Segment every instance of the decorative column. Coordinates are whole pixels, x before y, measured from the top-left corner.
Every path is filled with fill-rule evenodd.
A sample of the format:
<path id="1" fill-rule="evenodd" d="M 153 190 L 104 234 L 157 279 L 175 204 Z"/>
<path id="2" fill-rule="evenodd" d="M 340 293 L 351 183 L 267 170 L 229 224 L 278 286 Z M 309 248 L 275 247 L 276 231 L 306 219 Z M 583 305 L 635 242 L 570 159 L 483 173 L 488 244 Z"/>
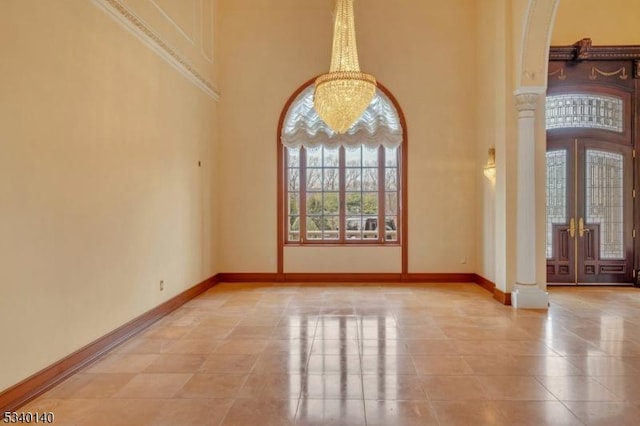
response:
<path id="1" fill-rule="evenodd" d="M 518 112 L 517 169 L 516 227 L 516 287 L 512 294 L 512 305 L 516 308 L 548 309 L 548 293 L 539 288 L 536 275 L 536 215 L 535 154 L 535 112 L 539 93 L 516 92 L 516 101 Z"/>

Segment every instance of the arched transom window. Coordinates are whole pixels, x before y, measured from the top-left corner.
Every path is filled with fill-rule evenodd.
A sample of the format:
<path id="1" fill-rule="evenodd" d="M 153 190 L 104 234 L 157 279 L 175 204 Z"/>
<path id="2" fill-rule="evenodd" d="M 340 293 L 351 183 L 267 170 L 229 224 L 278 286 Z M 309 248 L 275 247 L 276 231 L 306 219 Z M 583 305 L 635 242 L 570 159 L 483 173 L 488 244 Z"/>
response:
<path id="1" fill-rule="evenodd" d="M 282 124 L 281 145 L 284 204 L 284 244 L 399 244 L 401 240 L 403 188 L 403 168 L 401 151 L 403 138 L 403 127 L 396 108 L 387 96 L 379 89 L 371 103 L 360 119 L 343 135 L 336 134 L 320 119 L 313 107 L 313 84 L 299 93 L 290 105 Z"/>

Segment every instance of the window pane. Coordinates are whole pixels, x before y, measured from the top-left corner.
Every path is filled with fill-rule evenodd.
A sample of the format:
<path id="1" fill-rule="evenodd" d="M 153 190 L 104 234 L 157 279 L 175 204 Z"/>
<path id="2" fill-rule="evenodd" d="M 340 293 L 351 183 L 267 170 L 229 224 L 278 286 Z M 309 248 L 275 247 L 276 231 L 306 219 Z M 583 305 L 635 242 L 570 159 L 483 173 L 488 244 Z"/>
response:
<path id="1" fill-rule="evenodd" d="M 363 213 L 367 215 L 378 215 L 378 192 L 363 192 Z"/>
<path id="2" fill-rule="evenodd" d="M 346 210 L 347 214 L 358 214 L 358 215 L 362 213 L 362 194 L 359 192 L 356 193 L 352 192 L 348 192 L 346 195 Z"/>
<path id="3" fill-rule="evenodd" d="M 553 240 L 553 224 L 563 224 L 568 222 L 567 217 L 567 150 L 555 150 L 546 152 L 546 234 L 546 257 L 549 259 L 553 258 L 554 247 Z"/>
<path id="4" fill-rule="evenodd" d="M 299 167 L 300 165 L 300 148 L 289 148 L 286 150 L 287 156 L 287 165 L 290 167 Z"/>
<path id="5" fill-rule="evenodd" d="M 299 241 L 300 237 L 299 228 L 300 223 L 299 216 L 290 216 L 288 222 L 289 226 L 288 231 L 288 240 L 291 241 Z"/>
<path id="6" fill-rule="evenodd" d="M 624 158 L 622 154 L 591 149 L 586 149 L 586 214 L 585 221 L 589 224 L 599 224 L 600 259 L 625 259 L 624 234 L 624 198 L 623 194 Z"/>
<path id="7" fill-rule="evenodd" d="M 323 221 L 323 239 L 339 239 L 339 216 L 326 216 Z"/>
<path id="8" fill-rule="evenodd" d="M 288 181 L 288 187 L 289 191 L 299 191 L 300 187 L 300 169 L 298 168 L 290 168 L 289 170 Z"/>
<path id="9" fill-rule="evenodd" d="M 624 102 L 622 98 L 607 95 L 575 93 L 571 94 L 551 95 L 546 97 L 546 129 L 571 128 L 587 128 L 602 129 L 622 133 L 624 129 Z"/>
<path id="10" fill-rule="evenodd" d="M 397 167 L 398 163 L 398 149 L 396 148 L 391 149 L 387 148 L 385 148 L 385 165 L 389 167 Z"/>
<path id="11" fill-rule="evenodd" d="M 385 195 L 385 213 L 388 214 L 393 215 L 397 215 L 398 211 L 398 196 L 396 192 L 386 192 Z"/>
<path id="12" fill-rule="evenodd" d="M 325 191 L 339 191 L 339 169 L 335 168 L 324 168 L 324 182 L 323 186 Z"/>
<path id="13" fill-rule="evenodd" d="M 385 240 L 390 241 L 398 241 L 397 228 L 397 216 L 387 216 L 385 222 Z"/>
<path id="14" fill-rule="evenodd" d="M 375 148 L 363 147 L 362 152 L 363 150 L 363 166 L 370 167 L 378 167 L 378 158 L 379 148 Z"/>
<path id="15" fill-rule="evenodd" d="M 339 192 L 332 192 L 330 193 L 324 193 L 324 205 L 323 212 L 326 214 L 339 214 Z"/>
<path id="16" fill-rule="evenodd" d="M 288 211 L 289 215 L 297 215 L 300 213 L 299 208 L 299 202 L 300 198 L 298 193 L 289 193 L 288 202 Z"/>
<path id="17" fill-rule="evenodd" d="M 377 216 L 363 217 L 363 237 L 366 239 L 378 239 L 378 220 Z"/>
<path id="18" fill-rule="evenodd" d="M 385 171 L 385 189 L 389 191 L 397 191 L 398 187 L 397 182 L 398 184 L 398 169 L 396 168 L 386 168 Z"/>
<path id="19" fill-rule="evenodd" d="M 361 169 L 347 168 L 345 171 L 345 189 L 348 191 L 360 191 L 362 188 L 362 176 Z"/>
<path id="20" fill-rule="evenodd" d="M 307 196 L 307 213 L 311 215 L 322 214 L 322 193 L 308 193 Z"/>
<path id="21" fill-rule="evenodd" d="M 322 169 L 316 168 L 307 168 L 307 180 L 306 185 L 307 187 L 307 191 L 322 191 Z"/>
<path id="22" fill-rule="evenodd" d="M 362 182 L 363 190 L 368 191 L 374 191 L 378 189 L 378 168 L 362 168 Z"/>
<path id="23" fill-rule="evenodd" d="M 346 216 L 346 223 L 345 227 L 346 231 L 346 238 L 351 240 L 356 239 L 362 239 L 362 217 L 358 215 L 359 216 Z"/>
<path id="24" fill-rule="evenodd" d="M 362 147 L 354 148 L 350 147 L 345 149 L 345 161 L 347 167 L 360 167 L 362 164 Z"/>
<path id="25" fill-rule="evenodd" d="M 293 215 L 289 217 L 289 230 L 292 231 L 299 231 L 300 227 L 300 223 L 299 216 Z"/>
<path id="26" fill-rule="evenodd" d="M 317 240 L 322 238 L 322 230 L 321 232 L 322 224 L 322 216 L 307 216 L 306 226 L 307 228 L 307 239 L 312 240 Z"/>
<path id="27" fill-rule="evenodd" d="M 323 152 L 322 147 L 315 148 L 305 149 L 306 153 L 306 163 L 307 167 L 322 167 Z"/>
<path id="28" fill-rule="evenodd" d="M 323 167 L 339 167 L 339 148 L 337 147 L 335 148 L 324 148 L 324 160 Z"/>

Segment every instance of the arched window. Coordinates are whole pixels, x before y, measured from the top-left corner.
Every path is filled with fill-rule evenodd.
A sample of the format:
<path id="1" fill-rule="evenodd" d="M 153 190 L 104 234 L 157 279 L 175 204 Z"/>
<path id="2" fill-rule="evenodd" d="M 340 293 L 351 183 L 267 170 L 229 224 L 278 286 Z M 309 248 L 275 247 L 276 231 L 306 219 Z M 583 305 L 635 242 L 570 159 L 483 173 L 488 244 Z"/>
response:
<path id="1" fill-rule="evenodd" d="M 403 121 L 392 99 L 380 88 L 362 117 L 343 135 L 336 134 L 320 119 L 313 107 L 313 85 L 309 84 L 294 96 L 282 119 L 279 148 L 281 211 L 280 215 L 283 244 L 301 245 L 308 244 L 358 244 L 397 245 L 402 243 L 403 216 L 406 185 L 403 149 L 405 149 Z"/>

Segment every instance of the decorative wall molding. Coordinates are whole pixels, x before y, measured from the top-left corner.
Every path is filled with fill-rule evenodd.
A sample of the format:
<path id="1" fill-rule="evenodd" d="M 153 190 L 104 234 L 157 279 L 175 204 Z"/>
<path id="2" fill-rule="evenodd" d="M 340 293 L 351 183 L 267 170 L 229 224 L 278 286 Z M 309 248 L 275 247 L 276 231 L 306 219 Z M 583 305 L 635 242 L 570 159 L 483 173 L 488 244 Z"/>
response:
<path id="1" fill-rule="evenodd" d="M 195 39 L 194 34 L 188 34 L 187 32 L 188 30 L 184 28 L 173 18 L 170 15 L 158 2 L 157 0 L 149 0 L 152 5 L 163 15 L 168 22 L 172 24 L 175 28 L 181 35 L 192 44 L 195 44 Z M 193 7 L 192 12 L 192 31 L 196 32 L 195 31 L 196 24 L 195 26 L 196 17 L 195 8 L 195 4 L 192 4 Z"/>
<path id="2" fill-rule="evenodd" d="M 211 81 L 203 76 L 185 59 L 172 47 L 166 42 L 154 31 L 141 18 L 137 16 L 119 0 L 90 0 L 96 5 L 128 30 L 163 59 L 171 65 L 186 78 L 216 101 L 220 99 L 220 94 Z"/>
<path id="3" fill-rule="evenodd" d="M 201 35 L 200 33 L 201 41 L 201 52 L 203 56 L 209 63 L 213 63 L 213 47 L 214 43 L 213 39 L 215 31 L 215 24 L 213 0 L 201 0 L 200 4 L 201 8 L 201 20 L 200 25 Z M 209 21 L 211 32 L 211 34 L 206 34 L 205 30 L 206 26 L 204 22 Z M 208 39 L 208 43 L 204 42 Z"/>

